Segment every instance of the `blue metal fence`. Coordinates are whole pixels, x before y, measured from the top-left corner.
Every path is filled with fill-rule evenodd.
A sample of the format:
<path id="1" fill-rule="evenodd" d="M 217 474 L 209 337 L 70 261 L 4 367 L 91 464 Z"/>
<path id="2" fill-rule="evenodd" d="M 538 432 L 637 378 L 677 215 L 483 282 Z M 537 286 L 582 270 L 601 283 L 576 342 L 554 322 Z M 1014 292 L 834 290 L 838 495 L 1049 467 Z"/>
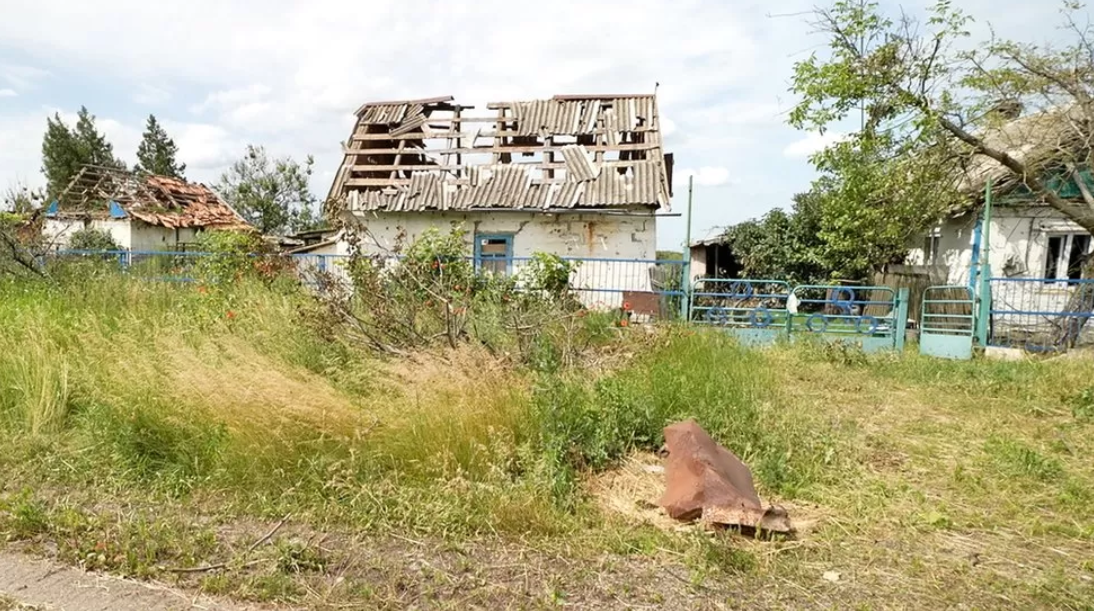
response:
<path id="1" fill-rule="evenodd" d="M 1030 352 L 1053 352 L 1067 349 L 1077 344 L 1089 341 L 1094 325 L 1088 324 L 1094 313 L 1094 280 L 1073 280 L 1006 278 L 991 278 L 990 283 L 991 307 L 988 345 L 996 347 L 1020 348 Z"/>

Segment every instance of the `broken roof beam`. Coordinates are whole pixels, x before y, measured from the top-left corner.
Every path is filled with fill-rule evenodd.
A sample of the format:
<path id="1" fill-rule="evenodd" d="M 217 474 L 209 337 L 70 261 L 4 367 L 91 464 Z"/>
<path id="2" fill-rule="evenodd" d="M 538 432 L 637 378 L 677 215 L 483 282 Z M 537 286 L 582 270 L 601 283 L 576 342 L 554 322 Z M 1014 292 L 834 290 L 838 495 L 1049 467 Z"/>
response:
<path id="1" fill-rule="evenodd" d="M 454 97 L 450 95 L 448 96 L 440 96 L 429 98 L 401 100 L 371 102 L 365 103 L 354 113 L 359 116 L 365 111 L 370 108 L 385 106 L 408 106 L 417 105 L 426 106 L 442 104 L 453 101 Z"/>
<path id="2" fill-rule="evenodd" d="M 629 94 L 566 94 L 554 95 L 551 99 L 557 101 L 577 101 L 600 100 L 629 99 L 654 98 L 656 96 L 651 93 L 631 93 Z"/>
<path id="3" fill-rule="evenodd" d="M 496 152 L 503 153 L 529 153 L 553 151 L 560 152 L 564 146 L 573 146 L 568 144 L 561 144 L 534 146 L 506 146 L 499 143 L 498 145 L 454 148 L 419 149 L 415 152 L 435 155 L 448 154 L 488 154 Z M 662 148 L 660 143 L 654 142 L 628 143 L 616 145 L 586 145 L 587 150 L 595 152 L 620 151 L 641 151 L 654 150 Z M 368 156 L 373 155 L 393 155 L 398 153 L 399 149 L 357 149 L 343 146 L 344 155 Z"/>
<path id="4" fill-rule="evenodd" d="M 489 165 L 473 164 L 439 164 L 417 165 L 406 164 L 392 165 L 358 165 L 348 166 L 352 172 L 369 172 L 398 170 L 452 172 L 477 168 L 490 167 Z M 567 169 L 567 163 L 561 162 L 531 161 L 515 161 L 510 163 L 497 165 L 512 166 L 520 166 L 530 169 Z M 605 161 L 599 164 L 606 168 L 612 168 L 616 169 L 631 167 L 650 162 L 649 160 L 641 159 L 629 159 L 631 160 Z"/>
<path id="5" fill-rule="evenodd" d="M 356 134 L 351 138 L 356 141 L 412 140 L 420 140 L 466 138 L 477 137 L 481 138 L 500 137 L 513 137 L 526 135 L 517 130 L 504 130 L 500 132 L 493 131 L 475 132 L 428 132 L 401 134 L 397 135 L 394 130 L 389 133 L 372 133 Z M 581 134 L 594 135 L 605 135 L 609 133 L 630 132 L 642 133 L 656 131 L 648 126 L 639 126 L 634 129 L 623 130 L 595 129 Z M 555 135 L 564 136 L 569 134 L 561 133 Z M 490 122 L 497 123 L 496 118 Z"/>

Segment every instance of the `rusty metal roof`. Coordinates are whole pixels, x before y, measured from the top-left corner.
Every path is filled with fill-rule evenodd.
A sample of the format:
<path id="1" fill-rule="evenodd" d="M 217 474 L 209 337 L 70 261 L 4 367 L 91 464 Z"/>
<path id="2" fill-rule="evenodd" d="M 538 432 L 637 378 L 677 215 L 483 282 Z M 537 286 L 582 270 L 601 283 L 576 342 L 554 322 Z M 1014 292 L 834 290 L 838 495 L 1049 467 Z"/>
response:
<path id="1" fill-rule="evenodd" d="M 243 218 L 206 185 L 188 182 L 167 176 L 144 175 L 113 168 L 84 165 L 58 198 L 58 216 L 110 216 L 109 204 L 114 201 L 127 215 L 150 224 L 173 228 L 196 227 L 243 230 L 252 228 Z"/>
<path id="2" fill-rule="evenodd" d="M 643 207 L 655 210 L 668 208 L 671 195 L 655 95 L 622 94 L 605 96 L 587 95 L 489 103 L 486 112 L 469 114 L 473 107 L 452 104 L 452 96 L 366 104 L 357 111 L 358 119 L 344 150 L 344 158 L 332 184 L 329 199 L 344 202 L 349 211 L 419 211 L 436 210 Z"/>

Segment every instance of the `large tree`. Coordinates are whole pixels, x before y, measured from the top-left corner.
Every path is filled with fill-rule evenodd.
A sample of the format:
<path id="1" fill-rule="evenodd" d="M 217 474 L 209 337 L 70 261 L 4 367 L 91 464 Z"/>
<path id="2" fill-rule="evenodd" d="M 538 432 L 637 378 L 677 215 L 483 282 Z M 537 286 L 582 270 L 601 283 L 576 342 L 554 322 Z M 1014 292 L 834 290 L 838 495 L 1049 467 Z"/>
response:
<path id="1" fill-rule="evenodd" d="M 89 113 L 86 107 L 81 107 L 74 130 L 70 129 L 58 114 L 47 118 L 47 129 L 43 139 L 42 150 L 43 163 L 42 170 L 47 182 L 46 190 L 49 197 L 55 197 L 60 194 L 84 164 L 125 169 L 125 163 L 115 157 L 112 145 L 95 125 L 95 117 Z"/>
<path id="2" fill-rule="evenodd" d="M 838 145 L 813 157 L 822 175 L 820 189 L 836 196 L 830 205 L 846 214 L 826 216 L 828 233 L 842 233 L 848 241 L 862 240 L 871 229 L 881 234 L 887 249 L 942 215 L 959 197 L 970 198 L 990 175 L 998 183 L 1018 185 L 1094 234 L 1094 196 L 1081 179 L 1082 203 L 1061 198 L 1049 177 L 1070 179 L 1091 167 L 1094 135 L 1094 30 L 1073 18 L 1079 5 L 1065 5 L 1063 34 L 1053 44 L 1033 45 L 992 39 L 960 48 L 969 35 L 965 28 L 971 20 L 945 0 L 935 5 L 924 23 L 907 15 L 889 16 L 874 1 L 842 0 L 815 13 L 815 23 L 830 39 L 828 54 L 816 54 L 796 65 L 792 89 L 801 99 L 790 115 L 790 123 L 797 128 L 822 131 L 859 119 L 856 131 Z M 844 219 L 842 226 L 831 226 L 837 216 Z M 1029 116 L 1014 120 L 1023 109 Z"/>
<path id="3" fill-rule="evenodd" d="M 302 166 L 290 157 L 271 159 L 263 147 L 249 145 L 243 158 L 232 165 L 230 169 L 222 175 L 218 188 L 219 192 L 241 215 L 262 232 L 268 234 L 284 234 L 313 228 L 320 224 L 320 216 L 317 210 L 317 198 L 311 193 L 309 184 L 314 159 L 309 155 Z"/>
<path id="4" fill-rule="evenodd" d="M 184 179 L 186 164 L 180 164 L 177 160 L 177 146 L 154 116 L 150 114 L 147 120 L 146 127 L 137 150 L 137 163 L 134 169 L 138 172 Z"/>

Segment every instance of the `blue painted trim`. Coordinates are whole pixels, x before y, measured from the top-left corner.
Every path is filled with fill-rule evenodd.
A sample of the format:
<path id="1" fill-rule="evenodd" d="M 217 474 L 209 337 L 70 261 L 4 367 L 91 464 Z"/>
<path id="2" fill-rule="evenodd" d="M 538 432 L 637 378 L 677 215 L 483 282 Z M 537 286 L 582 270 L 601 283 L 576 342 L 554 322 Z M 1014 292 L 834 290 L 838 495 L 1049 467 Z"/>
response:
<path id="1" fill-rule="evenodd" d="M 511 273 L 514 260 L 512 253 L 513 249 L 513 234 L 499 234 L 475 234 L 473 251 L 474 255 L 474 265 L 476 269 L 481 268 L 483 261 L 488 260 L 495 261 L 504 260 L 506 265 L 506 274 Z M 504 241 L 505 245 L 505 256 L 500 256 L 490 255 L 484 256 L 482 253 L 482 242 L 491 240 Z"/>
<path id="2" fill-rule="evenodd" d="M 115 219 L 122 219 L 127 218 L 127 214 L 125 210 L 115 201 L 111 201 L 109 204 L 109 212 L 111 217 Z"/>

